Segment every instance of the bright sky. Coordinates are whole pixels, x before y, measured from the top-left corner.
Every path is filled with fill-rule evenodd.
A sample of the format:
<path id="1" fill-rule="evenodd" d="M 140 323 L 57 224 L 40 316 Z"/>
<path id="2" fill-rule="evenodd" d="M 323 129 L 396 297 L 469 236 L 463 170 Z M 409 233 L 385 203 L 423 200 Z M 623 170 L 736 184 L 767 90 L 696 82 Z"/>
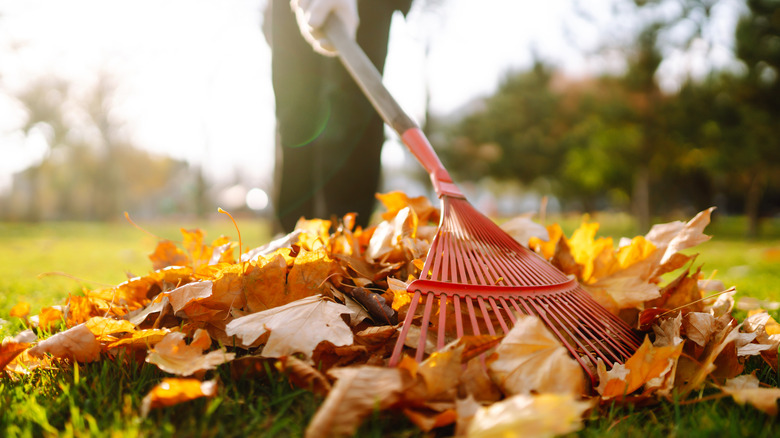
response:
<path id="1" fill-rule="evenodd" d="M 269 186 L 273 159 L 274 123 L 269 50 L 260 28 L 265 0 L 29 0 L 0 3 L 0 148 L 4 157 L 0 162 L 0 189 L 9 183 L 11 174 L 24 168 L 46 150 L 40 139 L 22 137 L 16 130 L 24 120 L 24 114 L 4 93 L 21 89 L 30 79 L 52 73 L 73 81 L 78 92 L 89 88 L 98 71 L 108 71 L 117 81 L 116 116 L 123 121 L 138 146 L 205 165 L 208 176 L 227 183 L 237 171 L 259 186 Z M 478 97 L 490 94 L 507 70 L 529 67 L 533 51 L 575 77 L 620 66 L 619 60 L 586 56 L 583 51 L 593 51 L 606 38 L 617 38 L 633 24 L 628 20 L 607 31 L 603 28 L 610 18 L 610 1 L 584 1 L 596 22 L 589 22 L 573 12 L 574 0 L 547 0 L 543 3 L 517 0 L 444 0 L 443 5 L 425 12 L 416 7 L 406 20 L 398 16 L 393 25 L 385 83 L 413 118 L 423 115 L 426 85 L 430 90 L 432 112 L 442 114 L 454 111 Z M 697 69 L 696 57 L 687 56 L 667 69 L 673 88 L 675 71 Z M 710 53 L 710 62 L 721 64 L 731 61 L 724 47 Z M 427 61 L 424 56 L 426 44 L 431 48 Z M 393 162 L 393 148 L 385 157 Z"/>

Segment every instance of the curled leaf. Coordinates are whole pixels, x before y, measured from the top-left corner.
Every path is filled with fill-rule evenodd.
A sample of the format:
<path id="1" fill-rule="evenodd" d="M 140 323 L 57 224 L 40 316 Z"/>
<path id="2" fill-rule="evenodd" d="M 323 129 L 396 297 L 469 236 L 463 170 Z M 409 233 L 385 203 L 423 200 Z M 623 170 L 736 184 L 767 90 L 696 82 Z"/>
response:
<path id="1" fill-rule="evenodd" d="M 196 379 L 166 378 L 152 389 L 144 398 L 142 402 L 141 411 L 142 416 L 146 417 L 151 409 L 170 406 L 203 397 L 213 397 L 216 395 L 217 387 L 216 381 L 206 381 L 202 382 Z"/>

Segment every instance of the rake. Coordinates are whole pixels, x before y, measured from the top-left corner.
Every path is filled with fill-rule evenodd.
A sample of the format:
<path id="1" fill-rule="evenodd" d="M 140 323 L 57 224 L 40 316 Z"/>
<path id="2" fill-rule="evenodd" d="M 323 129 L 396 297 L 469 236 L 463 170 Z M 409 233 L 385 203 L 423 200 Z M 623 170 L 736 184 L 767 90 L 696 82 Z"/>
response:
<path id="1" fill-rule="evenodd" d="M 610 369 L 615 363 L 622 363 L 639 348 L 639 339 L 629 326 L 596 302 L 581 286 L 534 252 L 521 245 L 488 218 L 474 208 L 455 184 L 420 128 L 401 108 L 382 83 L 380 74 L 356 42 L 348 36 L 337 16 L 331 15 L 322 29 L 337 51 L 341 61 L 385 122 L 398 133 L 404 143 L 430 175 L 433 187 L 441 202 L 441 220 L 419 278 L 409 285 L 407 291 L 414 294 L 389 363 L 393 367 L 400 361 L 405 345 L 419 335 L 414 359 L 421 362 L 427 349 L 441 349 L 448 341 L 469 334 L 499 335 L 508 332 L 519 314 L 535 315 L 540 318 L 584 369 L 595 386 L 597 380 L 595 373 L 597 360 L 602 359 Z M 420 328 L 419 334 L 410 332 L 418 323 Z"/>

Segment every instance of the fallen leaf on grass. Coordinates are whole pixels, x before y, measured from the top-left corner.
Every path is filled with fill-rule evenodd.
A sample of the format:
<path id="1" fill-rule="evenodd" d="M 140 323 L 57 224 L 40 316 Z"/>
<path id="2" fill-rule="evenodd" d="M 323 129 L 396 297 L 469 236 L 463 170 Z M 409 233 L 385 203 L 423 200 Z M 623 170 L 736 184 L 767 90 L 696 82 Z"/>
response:
<path id="1" fill-rule="evenodd" d="M 633 356 L 626 360 L 625 364 L 616 364 L 610 371 L 606 371 L 604 363 L 599 359 L 598 365 L 599 383 L 597 390 L 604 400 L 629 395 L 646 384 L 650 389 L 664 388 L 668 387 L 667 381 L 674 378 L 675 366 L 683 348 L 683 343 L 661 347 L 654 347 L 646 337 L 643 343 Z"/>
<path id="2" fill-rule="evenodd" d="M 86 321 L 85 325 L 99 340 L 104 337 L 118 333 L 127 333 L 135 331 L 135 326 L 130 321 L 124 320 L 119 320 L 111 318 L 99 317 L 93 317 Z"/>
<path id="3" fill-rule="evenodd" d="M 106 347 L 110 349 L 122 346 L 127 347 L 149 348 L 160 342 L 163 338 L 171 332 L 167 329 L 146 329 L 132 332 L 129 336 L 124 337 L 111 343 Z"/>
<path id="4" fill-rule="evenodd" d="M 10 341 L 12 342 L 3 342 L 0 346 L 0 371 L 1 371 L 20 354 L 28 348 L 30 344 L 26 343 L 19 343 Z"/>
<path id="5" fill-rule="evenodd" d="M 404 389 L 412 382 L 411 377 L 407 371 L 399 368 L 393 368 L 370 366 L 349 367 L 332 369 L 327 373 L 332 377 L 337 379 L 326 399 L 317 411 L 306 429 L 306 437 L 314 438 L 352 436 L 364 419 L 376 410 L 383 410 L 390 407 L 402 399 Z"/>
<path id="6" fill-rule="evenodd" d="M 581 394 L 585 387 L 585 378 L 581 367 L 569 354 L 557 338 L 552 335 L 539 318 L 532 316 L 520 316 L 513 327 L 499 345 L 494 355 L 489 359 L 488 370 L 493 381 L 508 395 L 549 392 L 576 394 Z"/>
<path id="7" fill-rule="evenodd" d="M 55 357 L 72 359 L 78 362 L 90 362 L 98 359 L 100 352 L 100 345 L 95 335 L 87 328 L 86 324 L 80 324 L 62 332 L 58 333 L 45 340 L 41 341 L 35 346 L 30 349 L 29 353 L 31 356 L 39 358 L 48 353 Z"/>
<path id="8" fill-rule="evenodd" d="M 518 394 L 486 407 L 479 408 L 475 414 L 468 428 L 467 436 L 473 438 L 539 438 L 556 436 L 574 432 L 582 428 L 582 416 L 591 406 L 591 402 L 581 401 L 574 394 L 546 394 L 534 395 Z"/>
<path id="9" fill-rule="evenodd" d="M 328 341 L 337 346 L 349 345 L 353 343 L 353 335 L 351 329 L 342 319 L 340 315 L 353 313 L 346 306 L 329 301 L 318 295 L 301 299 L 286 305 L 234 319 L 226 327 L 226 333 L 230 336 L 237 336 L 244 345 L 251 345 L 269 330 L 270 336 L 261 354 L 265 357 L 280 357 L 300 353 L 310 359 L 314 350 L 321 341 Z"/>
<path id="10" fill-rule="evenodd" d="M 148 354 L 146 362 L 155 364 L 163 371 L 178 375 L 189 376 L 199 371 L 213 369 L 222 363 L 229 362 L 235 357 L 235 353 L 227 353 L 224 348 L 206 353 L 202 352 L 212 344 L 210 338 L 204 330 L 198 329 L 194 334 L 192 342 L 188 345 L 185 340 L 185 334 L 180 332 L 172 332 L 166 335 Z"/>
<path id="11" fill-rule="evenodd" d="M 722 390 L 732 396 L 735 402 L 741 405 L 748 403 L 760 410 L 770 415 L 777 415 L 778 411 L 778 407 L 777 402 L 780 397 L 780 388 L 765 388 L 759 387 L 759 382 L 757 378 L 753 373 L 748 375 L 743 375 L 727 380 Z"/>
<path id="12" fill-rule="evenodd" d="M 214 380 L 202 382 L 196 379 L 169 378 L 165 378 L 157 385 L 144 397 L 141 407 L 141 413 L 142 417 L 146 417 L 151 409 L 170 406 L 203 397 L 215 397 L 217 389 L 217 384 Z"/>

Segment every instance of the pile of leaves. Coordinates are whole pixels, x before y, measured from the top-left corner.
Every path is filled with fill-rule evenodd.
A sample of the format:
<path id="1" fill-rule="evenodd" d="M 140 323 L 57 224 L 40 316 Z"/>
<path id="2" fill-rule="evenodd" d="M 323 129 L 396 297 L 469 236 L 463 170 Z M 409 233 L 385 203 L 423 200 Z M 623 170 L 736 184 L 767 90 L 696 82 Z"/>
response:
<path id="1" fill-rule="evenodd" d="M 43 308 L 38 315 L 29 316 L 29 305 L 18 303 L 11 315 L 25 319 L 31 328 L 2 342 L 0 364 L 4 378 L 15 378 L 39 368 L 62 367 L 78 362 L 137 357 L 170 374 L 143 398 L 143 412 L 219 393 L 219 381 L 209 378 L 217 366 L 231 366 L 235 376 L 268 363 L 286 372 L 292 383 L 326 397 L 306 430 L 309 437 L 352 435 L 366 417 L 377 410 L 399 410 L 424 431 L 454 424 L 456 435 L 498 436 L 507 431 L 521 431 L 528 436 L 546 436 L 579 430 L 585 413 L 603 403 L 652 403 L 701 397 L 703 387 L 775 416 L 780 389 L 764 387 L 753 374 L 744 374 L 746 358 L 758 355 L 777 371 L 780 325 L 760 308 L 739 323 L 732 315 L 735 291 L 712 279 L 703 279 L 694 256 L 681 252 L 709 239 L 703 232 L 713 209 L 703 211 L 689 221 L 655 225 L 647 235 L 616 243 L 610 238 L 596 238 L 598 223 L 585 223 L 568 238 L 557 224 L 545 228 L 521 216 L 502 225 L 506 231 L 579 282 L 599 303 L 640 332 L 645 342 L 624 364 L 597 364 L 598 384 L 594 387 L 576 361 L 536 316 L 518 315 L 516 325 L 504 336 L 464 336 L 418 363 L 406 355 L 396 367 L 386 366 L 413 295 L 405 287 L 420 274 L 440 213 L 424 198 L 412 198 L 397 192 L 377 196 L 387 209 L 378 225 L 363 229 L 354 227 L 353 214 L 336 221 L 301 219 L 293 233 L 260 247 L 243 252 L 240 243 L 222 237 L 208 244 L 201 230 L 182 230 L 182 243 L 161 239 L 151 255 L 152 272 L 111 287 L 85 290 L 83 295 L 71 295 L 63 305 Z M 55 332 L 41 340 L 38 334 Z"/>

